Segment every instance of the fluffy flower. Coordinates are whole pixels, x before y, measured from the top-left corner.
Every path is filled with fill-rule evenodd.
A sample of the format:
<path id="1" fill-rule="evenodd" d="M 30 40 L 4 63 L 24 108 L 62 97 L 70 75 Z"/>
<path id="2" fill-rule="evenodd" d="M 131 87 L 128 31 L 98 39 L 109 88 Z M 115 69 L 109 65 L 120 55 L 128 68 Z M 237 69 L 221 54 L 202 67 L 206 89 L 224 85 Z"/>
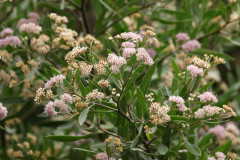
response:
<path id="1" fill-rule="evenodd" d="M 123 56 L 124 58 L 128 58 L 132 56 L 136 51 L 136 49 L 134 48 L 123 48 Z"/>
<path id="2" fill-rule="evenodd" d="M 170 108 L 166 105 L 161 106 L 160 103 L 155 102 L 153 103 L 152 103 L 149 109 L 149 111 L 151 122 L 152 123 L 155 125 L 159 124 L 162 125 L 170 121 L 171 121 L 171 119 L 169 115 L 167 114 L 170 110 Z"/>
<path id="3" fill-rule="evenodd" d="M 39 20 L 40 18 L 38 14 L 34 12 L 30 12 L 28 15 L 29 18 L 32 19 Z"/>
<path id="4" fill-rule="evenodd" d="M 99 101 L 103 101 L 102 100 L 105 96 L 105 94 L 101 92 L 97 91 L 99 90 L 97 89 L 93 90 L 92 92 L 88 93 L 88 95 L 86 97 L 87 100 L 90 101 L 95 100 L 93 99 L 98 99 Z"/>
<path id="5" fill-rule="evenodd" d="M 62 75 L 58 75 L 53 77 L 45 84 L 45 89 L 48 90 L 50 90 L 52 86 L 52 85 L 56 84 L 59 84 L 63 82 L 63 79 L 67 78 L 66 77 Z"/>
<path id="6" fill-rule="evenodd" d="M 199 74 L 202 78 L 203 74 L 203 69 L 198 67 L 194 65 L 189 65 L 188 67 L 187 65 L 187 70 L 190 71 L 190 72 L 192 79 L 195 79 Z"/>
<path id="7" fill-rule="evenodd" d="M 15 47 L 20 46 L 21 42 L 19 38 L 17 37 L 19 36 L 9 36 L 7 37 L 3 38 L 5 39 L 0 39 L 0 47 L 7 47 L 9 45 Z"/>
<path id="8" fill-rule="evenodd" d="M 118 73 L 119 72 L 119 68 L 123 65 L 127 63 L 126 59 L 124 58 L 111 53 L 112 54 L 109 54 L 107 58 L 108 64 L 109 62 L 112 66 L 110 68 L 114 73 Z"/>
<path id="9" fill-rule="evenodd" d="M 20 26 L 19 30 L 20 32 L 24 32 L 38 34 L 42 31 L 42 27 L 38 25 L 35 24 L 35 23 L 29 22 L 31 23 L 25 23 Z"/>
<path id="10" fill-rule="evenodd" d="M 72 104 L 72 98 L 70 94 L 66 93 L 65 92 L 62 96 L 61 94 L 61 101 L 62 99 L 65 103 L 66 102 L 70 104 Z"/>
<path id="11" fill-rule="evenodd" d="M 65 104 L 63 100 L 55 100 L 54 102 L 54 106 L 59 108 L 60 109 L 60 113 L 67 113 L 67 109 L 68 109 L 66 104 Z"/>
<path id="12" fill-rule="evenodd" d="M 184 103 L 185 103 L 184 99 L 182 97 L 178 96 L 170 96 L 169 99 L 170 102 L 175 103 L 176 103 L 177 107 L 178 105 L 178 110 L 183 112 L 187 110 L 187 108 Z"/>
<path id="13" fill-rule="evenodd" d="M 199 109 L 194 113 L 195 117 L 196 118 L 200 119 L 205 117 L 206 116 L 210 117 L 216 115 L 217 115 L 221 112 L 223 112 L 225 111 L 221 108 L 215 106 L 205 105 L 207 106 L 202 106 L 204 107 Z"/>
<path id="14" fill-rule="evenodd" d="M 188 52 L 194 49 L 201 48 L 201 44 L 196 40 L 191 40 L 182 45 L 182 49 L 186 52 Z"/>
<path id="15" fill-rule="evenodd" d="M 13 34 L 13 30 L 10 28 L 5 28 L 4 30 L 0 32 L 0 37 L 4 37 L 3 38 L 7 36 L 9 36 Z"/>
<path id="16" fill-rule="evenodd" d="M 185 33 L 178 33 L 176 36 L 176 40 L 179 41 L 186 41 L 190 39 L 188 35 Z"/>
<path id="17" fill-rule="evenodd" d="M 210 102 L 217 103 L 218 101 L 215 95 L 213 95 L 213 93 L 208 91 L 206 92 L 202 93 L 204 94 L 199 95 L 200 101 L 203 102 Z"/>
<path id="18" fill-rule="evenodd" d="M 121 33 L 120 35 L 122 39 L 129 40 L 129 39 L 133 40 L 137 40 L 141 42 L 142 41 L 142 37 L 138 34 L 131 32 L 123 32 L 125 33 Z"/>
<path id="19" fill-rule="evenodd" d="M 225 137 L 225 129 L 222 125 L 219 125 L 215 126 L 216 127 L 210 129 L 209 132 L 214 135 L 219 139 L 221 139 Z"/>
<path id="20" fill-rule="evenodd" d="M 151 48 L 152 49 L 148 49 L 147 52 L 150 56 L 150 57 L 154 57 L 156 54 L 155 50 Z"/>
<path id="21" fill-rule="evenodd" d="M 0 103 L 0 120 L 2 120 L 6 118 L 7 116 L 8 112 L 7 108 L 2 105 L 2 103 Z"/>
<path id="22" fill-rule="evenodd" d="M 96 158 L 98 160 L 108 160 L 108 156 L 107 153 L 103 152 L 99 152 L 101 153 L 97 153 Z"/>
<path id="23" fill-rule="evenodd" d="M 135 46 L 135 44 L 131 42 L 123 42 L 122 45 L 122 47 L 127 48 L 134 48 Z"/>
<path id="24" fill-rule="evenodd" d="M 136 53 L 137 59 L 138 61 L 143 60 L 145 64 L 150 65 L 152 65 L 154 63 L 153 60 L 144 48 L 138 48 L 137 51 L 137 55 Z"/>
<path id="25" fill-rule="evenodd" d="M 216 152 L 215 155 L 217 156 L 217 160 L 225 160 L 226 156 L 224 153 L 220 152 Z"/>
<path id="26" fill-rule="evenodd" d="M 57 113 L 54 108 L 54 104 L 51 100 L 45 107 L 44 109 L 44 113 L 49 116 L 53 116 L 57 114 Z"/>

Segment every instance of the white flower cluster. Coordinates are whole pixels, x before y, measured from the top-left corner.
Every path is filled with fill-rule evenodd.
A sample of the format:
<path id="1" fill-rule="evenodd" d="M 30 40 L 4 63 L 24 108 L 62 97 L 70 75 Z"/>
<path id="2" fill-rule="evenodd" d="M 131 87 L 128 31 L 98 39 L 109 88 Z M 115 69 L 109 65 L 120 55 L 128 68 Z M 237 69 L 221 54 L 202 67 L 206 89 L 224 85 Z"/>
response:
<path id="1" fill-rule="evenodd" d="M 151 123 L 155 125 L 163 125 L 168 122 L 172 120 L 171 119 L 169 115 L 167 114 L 170 110 L 170 108 L 166 105 L 161 106 L 160 103 L 156 102 L 155 102 L 153 103 L 152 103 L 149 109 L 150 119 L 152 120 Z"/>
<path id="2" fill-rule="evenodd" d="M 218 115 L 222 112 L 225 112 L 225 110 L 223 110 L 223 109 L 216 106 L 205 105 L 207 106 L 202 106 L 204 107 L 199 109 L 194 113 L 195 117 L 196 118 L 201 119 L 205 117 L 205 116 L 210 117 L 215 116 L 213 115 Z"/>
<path id="3" fill-rule="evenodd" d="M 105 94 L 101 92 L 97 91 L 99 90 L 97 89 L 93 90 L 92 92 L 88 93 L 88 95 L 86 97 L 87 100 L 90 101 L 95 100 L 93 99 L 98 99 L 99 101 L 103 101 L 102 100 L 105 96 Z"/>

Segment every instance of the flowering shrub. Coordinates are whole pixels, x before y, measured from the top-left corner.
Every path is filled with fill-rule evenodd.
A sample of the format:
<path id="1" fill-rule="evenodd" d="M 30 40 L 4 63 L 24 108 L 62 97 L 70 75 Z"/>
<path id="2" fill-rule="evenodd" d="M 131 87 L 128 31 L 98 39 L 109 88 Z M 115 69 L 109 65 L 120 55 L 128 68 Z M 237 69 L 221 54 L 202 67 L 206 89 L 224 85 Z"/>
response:
<path id="1" fill-rule="evenodd" d="M 232 57 L 223 53 L 218 53 L 224 49 L 212 47 L 216 42 L 210 38 L 221 34 L 229 25 L 233 25 L 239 21 L 239 17 L 230 19 L 231 10 L 223 11 L 229 8 L 235 9 L 236 5 L 233 1 L 226 2 L 228 8 L 224 6 L 223 2 L 217 2 L 217 7 L 212 1 L 206 2 L 199 2 L 199 18 L 203 21 L 196 26 L 190 7 L 191 1 L 171 3 L 167 2 L 150 2 L 146 3 L 129 1 L 122 9 L 118 7 L 120 16 L 130 7 L 133 11 L 119 17 L 114 15 L 109 22 L 104 20 L 111 12 L 115 14 L 112 4 L 124 2 L 95 2 L 98 21 L 94 31 L 88 24 L 92 24 L 86 15 L 86 6 L 91 4 L 82 0 L 80 7 L 77 1 L 61 1 L 60 9 L 52 4 L 40 2 L 37 4 L 48 9 L 48 14 L 31 12 L 18 18 L 18 22 L 7 22 L 4 17 L 0 21 L 4 22 L 0 34 L 0 59 L 2 63 L 0 72 L 1 94 L 0 102 L 1 157 L 8 159 L 86 159 L 90 158 L 99 160 L 132 159 L 171 159 L 228 160 L 237 159 L 238 150 L 237 146 L 240 142 L 238 124 L 234 122 L 238 120 L 238 108 L 232 106 L 230 102 L 237 98 L 239 83 L 234 86 L 221 82 L 221 77 L 217 75 L 223 66 L 230 66 Z M 228 17 L 222 25 L 216 27 L 217 20 L 208 15 L 213 12 L 217 15 Z M 81 12 L 81 27 L 73 26 L 75 13 Z M 21 2 L 1 2 L 4 10 Z M 170 21 L 157 17 L 162 14 L 173 15 L 175 19 Z M 168 10 L 160 10 L 165 4 Z M 234 44 L 238 43 L 231 39 L 226 39 Z M 227 32 L 235 33 L 234 27 Z M 100 22 L 107 27 L 98 26 Z M 218 12 L 211 8 L 215 8 L 223 12 Z M 213 24 L 208 26 L 210 19 Z M 169 25 L 168 29 L 162 24 Z M 131 8 L 134 3 L 136 8 Z M 176 26 L 173 30 L 172 23 Z M 224 47 L 219 41 L 219 46 Z M 209 28 L 207 32 L 204 27 Z"/>

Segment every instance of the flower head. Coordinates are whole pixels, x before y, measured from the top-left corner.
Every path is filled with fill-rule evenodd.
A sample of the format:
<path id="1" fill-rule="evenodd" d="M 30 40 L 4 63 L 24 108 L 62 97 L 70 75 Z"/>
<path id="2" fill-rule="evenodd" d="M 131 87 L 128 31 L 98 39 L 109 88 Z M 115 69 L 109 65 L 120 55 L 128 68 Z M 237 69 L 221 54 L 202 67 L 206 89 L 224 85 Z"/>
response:
<path id="1" fill-rule="evenodd" d="M 199 95 L 200 101 L 203 102 L 210 102 L 217 103 L 218 101 L 215 95 L 213 95 L 213 93 L 208 91 L 206 92 L 202 93 L 204 94 Z"/>
<path id="2" fill-rule="evenodd" d="M 175 103 L 176 103 L 176 104 L 178 108 L 178 110 L 183 112 L 187 110 L 187 108 L 184 103 L 185 103 L 184 99 L 182 97 L 178 96 L 170 96 L 169 99 L 170 102 Z"/>
<path id="3" fill-rule="evenodd" d="M 225 129 L 222 125 L 218 125 L 213 128 L 211 128 L 209 132 L 214 135 L 219 139 L 221 139 L 225 137 Z"/>
<path id="4" fill-rule="evenodd" d="M 108 156 L 107 153 L 103 152 L 99 152 L 101 153 L 97 153 L 96 158 L 98 160 L 108 160 Z"/>
<path id="5" fill-rule="evenodd" d="M 186 52 L 188 52 L 194 49 L 201 48 L 201 44 L 196 40 L 191 40 L 182 45 L 182 49 Z"/>
<path id="6" fill-rule="evenodd" d="M 178 33 L 176 36 L 176 40 L 179 41 L 186 41 L 190 39 L 188 35 L 185 33 Z"/>
<path id="7" fill-rule="evenodd" d="M 194 65 L 189 65 L 188 67 L 187 65 L 187 70 L 190 71 L 190 72 L 192 79 L 195 79 L 199 74 L 202 78 L 203 74 L 203 69 L 198 67 Z"/>
<path id="8" fill-rule="evenodd" d="M 6 118 L 7 116 L 8 112 L 7 108 L 2 105 L 2 103 L 0 103 L 0 120 L 2 120 Z"/>

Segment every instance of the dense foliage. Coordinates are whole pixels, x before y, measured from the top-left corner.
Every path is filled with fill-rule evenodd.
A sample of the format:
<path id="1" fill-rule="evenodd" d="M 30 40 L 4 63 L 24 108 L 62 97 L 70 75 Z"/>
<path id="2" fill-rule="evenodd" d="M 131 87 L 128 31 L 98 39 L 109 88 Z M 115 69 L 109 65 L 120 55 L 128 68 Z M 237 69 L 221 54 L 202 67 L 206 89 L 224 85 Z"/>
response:
<path id="1" fill-rule="evenodd" d="M 11 1 L 0 0 L 0 89 L 0 155 L 3 160 L 14 159 L 47 159 L 51 160 L 68 159 L 97 159 L 101 160 L 128 159 L 150 159 L 232 160 L 239 159 L 240 155 L 239 109 L 240 67 L 238 62 L 239 38 L 240 30 L 239 26 L 240 4 L 233 0 L 170 0 L 162 1 L 128 0 L 124 1 L 98 0 L 57 0 L 53 1 L 35 0 L 15 0 Z"/>

